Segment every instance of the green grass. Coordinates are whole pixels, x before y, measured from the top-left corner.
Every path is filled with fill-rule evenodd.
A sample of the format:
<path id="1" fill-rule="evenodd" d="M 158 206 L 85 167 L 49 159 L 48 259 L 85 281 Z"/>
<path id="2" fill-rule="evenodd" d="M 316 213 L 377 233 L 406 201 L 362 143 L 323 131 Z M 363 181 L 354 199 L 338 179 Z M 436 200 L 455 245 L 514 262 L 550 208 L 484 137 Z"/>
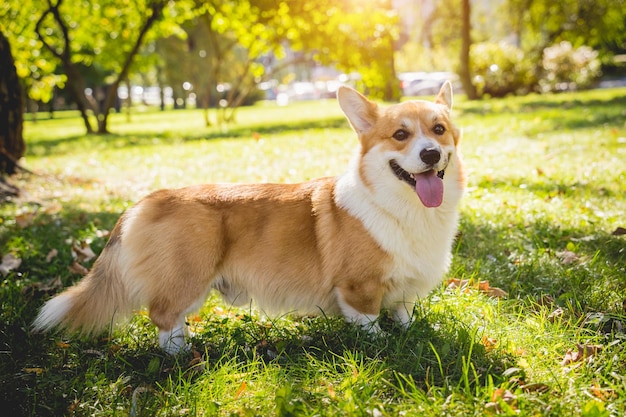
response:
<path id="1" fill-rule="evenodd" d="M 40 175 L 24 175 L 14 179 L 24 190 L 23 198 L 0 207 L 0 255 L 12 254 L 22 260 L 21 266 L 0 279 L 0 415 L 71 415 L 370 416 L 512 415 L 537 416 L 620 416 L 626 406 L 626 237 L 611 235 L 619 227 L 626 227 L 626 89 L 616 89 L 550 96 L 534 96 L 477 102 L 459 102 L 455 108 L 456 124 L 464 129 L 463 150 L 469 179 L 468 192 L 462 204 L 462 220 L 449 277 L 471 280 L 470 289 L 449 289 L 443 284 L 415 306 L 415 322 L 407 332 L 397 328 L 388 318 L 381 321 L 389 336 L 373 339 L 336 317 L 263 317 L 253 310 L 231 309 L 212 296 L 198 315 L 188 319 L 197 333 L 192 342 L 195 353 L 177 358 L 166 357 L 155 344 L 156 331 L 144 314 L 136 314 L 128 324 L 103 337 L 80 340 L 62 335 L 30 335 L 29 326 L 43 301 L 81 277 L 70 272 L 72 242 L 88 242 L 97 254 L 106 243 L 106 233 L 125 209 L 151 190 L 203 182 L 293 182 L 343 172 L 357 142 L 334 101 L 299 103 L 286 109 L 269 105 L 240 109 L 237 125 L 206 128 L 199 110 L 134 113 L 130 124 L 124 115 L 113 115 L 111 135 L 86 137 L 76 115 L 59 113 L 56 119 L 28 122 L 25 129 L 28 148 L 25 164 Z M 583 360 L 563 365 L 567 351 L 577 351 L 577 345 L 602 348 Z M 507 298 L 490 298 L 474 287 L 481 280 L 508 292 Z M 59 255 L 45 260 L 52 249 Z"/>

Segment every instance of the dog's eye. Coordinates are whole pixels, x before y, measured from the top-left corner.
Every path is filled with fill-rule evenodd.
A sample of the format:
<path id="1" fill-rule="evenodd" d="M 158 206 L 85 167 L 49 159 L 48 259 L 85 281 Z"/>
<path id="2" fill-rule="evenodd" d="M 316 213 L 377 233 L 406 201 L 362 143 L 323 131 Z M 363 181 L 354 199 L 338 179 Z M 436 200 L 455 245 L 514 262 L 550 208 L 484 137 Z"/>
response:
<path id="1" fill-rule="evenodd" d="M 433 132 L 437 135 L 443 135 L 446 131 L 446 127 L 441 124 L 437 123 L 433 128 Z"/>
<path id="2" fill-rule="evenodd" d="M 393 138 L 399 141 L 403 141 L 409 138 L 410 135 L 409 132 L 403 129 L 399 129 L 393 134 Z"/>

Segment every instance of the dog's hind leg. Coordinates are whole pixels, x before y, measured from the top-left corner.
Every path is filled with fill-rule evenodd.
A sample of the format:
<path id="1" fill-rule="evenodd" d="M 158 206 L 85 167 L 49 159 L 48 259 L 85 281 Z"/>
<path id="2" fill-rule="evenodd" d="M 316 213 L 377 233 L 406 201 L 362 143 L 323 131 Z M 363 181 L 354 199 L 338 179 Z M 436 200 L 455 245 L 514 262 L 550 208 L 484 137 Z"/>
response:
<path id="1" fill-rule="evenodd" d="M 184 315 L 171 330 L 164 330 L 159 327 L 159 334 L 158 339 L 160 347 L 167 353 L 171 355 L 174 355 L 185 352 L 190 350 L 190 345 L 185 341 L 189 333 L 185 323 Z"/>
<path id="2" fill-rule="evenodd" d="M 161 298 L 152 300 L 149 306 L 149 316 L 153 323 L 158 327 L 159 333 L 158 341 L 161 348 L 167 353 L 173 355 L 184 352 L 189 350 L 190 346 L 186 342 L 186 338 L 190 333 L 185 322 L 185 315 L 199 309 L 205 300 L 206 291 L 200 291 L 202 297 L 196 299 L 180 300 L 182 299 L 173 300 Z"/>
<path id="3" fill-rule="evenodd" d="M 149 316 L 152 321 L 159 329 L 159 343 L 162 349 L 170 354 L 182 353 L 190 348 L 185 339 L 189 334 L 185 321 L 185 315 L 199 310 L 202 306 L 211 287 L 210 280 L 196 279 L 182 275 L 175 281 L 178 285 L 167 287 L 162 287 L 158 293 L 153 295 L 148 302 Z"/>

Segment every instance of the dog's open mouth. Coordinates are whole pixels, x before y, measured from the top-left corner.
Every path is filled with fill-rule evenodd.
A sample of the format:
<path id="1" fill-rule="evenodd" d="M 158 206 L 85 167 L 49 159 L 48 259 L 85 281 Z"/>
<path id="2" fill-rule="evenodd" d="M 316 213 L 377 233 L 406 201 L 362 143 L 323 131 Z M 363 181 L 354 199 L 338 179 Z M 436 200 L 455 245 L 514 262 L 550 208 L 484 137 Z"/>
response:
<path id="1" fill-rule="evenodd" d="M 424 206 L 429 207 L 436 207 L 440 206 L 443 200 L 443 181 L 445 170 L 437 171 L 433 169 L 424 172 L 412 174 L 405 170 L 394 160 L 390 160 L 389 165 L 397 178 L 405 182 L 414 189 Z"/>

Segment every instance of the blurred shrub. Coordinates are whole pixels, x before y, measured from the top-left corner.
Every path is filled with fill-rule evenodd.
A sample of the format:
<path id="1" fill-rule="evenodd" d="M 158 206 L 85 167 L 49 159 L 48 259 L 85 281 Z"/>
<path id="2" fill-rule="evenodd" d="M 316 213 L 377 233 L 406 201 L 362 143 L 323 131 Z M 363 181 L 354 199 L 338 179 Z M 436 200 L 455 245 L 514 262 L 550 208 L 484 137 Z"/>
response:
<path id="1" fill-rule="evenodd" d="M 590 87 L 593 83 L 601 74 L 601 65 L 598 56 L 598 52 L 586 46 L 582 46 L 578 48 L 574 48 L 570 42 L 564 41 L 544 49 L 542 63 L 543 69 L 543 73 L 539 83 L 542 92 L 549 92 L 584 89 Z"/>
<path id="2" fill-rule="evenodd" d="M 474 81 L 480 95 L 487 95 L 493 97 L 501 97 L 511 94 L 525 94 L 533 90 L 538 83 L 533 69 L 533 64 L 529 59 L 525 59 L 523 51 L 514 45 L 505 42 L 499 43 L 485 42 L 472 45 L 471 52 L 471 70 L 475 77 Z"/>

